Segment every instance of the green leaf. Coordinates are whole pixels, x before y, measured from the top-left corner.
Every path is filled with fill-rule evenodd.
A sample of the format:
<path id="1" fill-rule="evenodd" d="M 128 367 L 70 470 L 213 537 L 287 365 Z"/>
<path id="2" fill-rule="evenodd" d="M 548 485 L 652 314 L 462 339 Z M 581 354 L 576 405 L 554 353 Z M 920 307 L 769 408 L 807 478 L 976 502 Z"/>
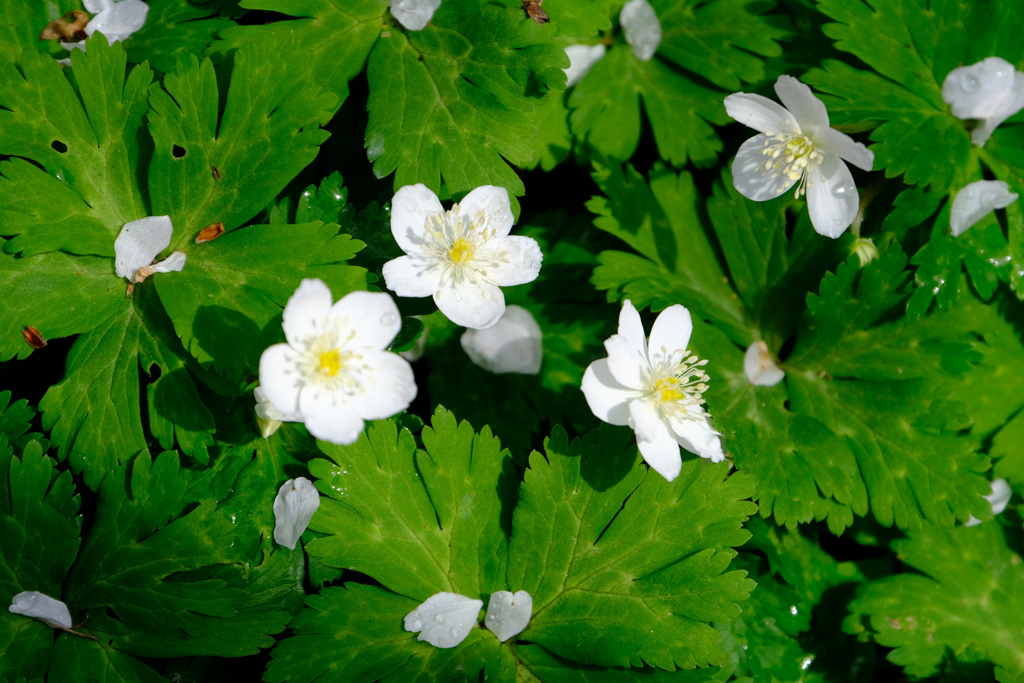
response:
<path id="1" fill-rule="evenodd" d="M 311 461 L 310 468 L 324 497 L 309 527 L 327 535 L 309 542 L 306 552 L 329 565 L 354 569 L 370 575 L 391 591 L 413 598 L 418 603 L 443 590 L 478 597 L 505 588 L 506 534 L 516 487 L 508 472 L 511 460 L 487 427 L 478 435 L 467 422 L 457 423 L 453 415 L 439 407 L 430 426 L 421 431 L 425 450 L 418 450 L 412 434 L 389 421 L 377 422 L 351 447 L 317 442 L 328 458 Z"/>
<path id="2" fill-rule="evenodd" d="M 963 181 L 964 174 L 976 164 L 976 149 L 972 146 L 964 122 L 954 118 L 941 97 L 941 85 L 947 74 L 960 64 L 971 64 L 991 56 L 1000 56 L 1019 66 L 1024 58 L 1018 39 L 1024 23 L 1014 0 L 992 0 L 982 18 L 972 3 L 961 1 L 945 2 L 933 7 L 922 0 L 900 0 L 869 4 L 863 1 L 819 0 L 818 8 L 837 22 L 825 25 L 824 32 L 836 40 L 836 47 L 865 61 L 875 72 L 858 70 L 834 60 L 824 60 L 823 69 L 813 69 L 806 78 L 817 89 L 829 94 L 822 98 L 836 123 L 877 124 L 871 135 L 877 168 L 884 168 L 887 178 L 902 174 L 909 183 L 930 186 L 942 194 Z"/>
<path id="3" fill-rule="evenodd" d="M 730 338 L 745 345 L 753 341 L 752 322 L 749 313 L 733 292 L 697 210 L 697 190 L 689 173 L 676 174 L 658 165 L 651 173 L 649 183 L 628 164 L 624 170 L 617 166 L 598 167 L 593 177 L 607 197 L 595 196 L 586 205 L 597 217 L 594 225 L 625 242 L 641 255 L 607 250 L 599 255 L 600 266 L 595 269 L 592 281 L 598 289 L 609 289 L 608 301 L 629 297 L 638 309 L 650 305 L 654 311 L 682 301 L 698 317 L 712 320 L 723 327 Z"/>
<path id="4" fill-rule="evenodd" d="M 533 157 L 536 132 L 533 111 L 547 90 L 561 89 L 568 60 L 563 51 L 547 42 L 551 29 L 539 26 L 518 9 L 503 9 L 487 4 L 466 6 L 444 2 L 424 30 L 405 33 L 393 30 L 376 42 L 366 70 L 370 88 L 366 149 L 378 178 L 395 172 L 394 188 L 422 182 L 437 193 L 443 180 L 448 191 L 455 196 L 485 184 L 504 186 L 512 197 L 524 194 L 523 183 L 505 161 L 525 165 Z"/>
<path id="5" fill-rule="evenodd" d="M 263 351 L 281 337 L 280 318 L 282 308 L 304 278 L 318 278 L 327 282 L 336 300 L 355 289 L 366 289 L 367 277 L 365 269 L 343 265 L 364 245 L 337 232 L 337 226 L 313 222 L 296 225 L 276 225 L 254 226 L 228 233 L 210 242 L 185 246 L 188 261 L 182 277 L 155 277 L 156 289 L 182 343 L 201 365 L 210 366 L 233 382 L 245 383 L 247 377 L 258 373 L 259 358 Z M 288 254 L 287 261 L 282 262 L 281 254 Z"/>
<path id="6" fill-rule="evenodd" d="M 520 670 L 525 670 L 537 680 L 547 683 L 702 683 L 714 680 L 715 675 L 720 670 L 710 668 L 687 670 L 666 671 L 647 667 L 641 668 L 601 668 L 577 664 L 573 662 L 553 655 L 540 646 L 528 644 L 516 645 L 515 653 Z M 524 678 L 520 680 L 535 680 Z"/>
<path id="7" fill-rule="evenodd" d="M 34 407 L 29 406 L 26 399 L 17 400 L 13 403 L 9 402 L 12 395 L 9 390 L 0 391 L 0 433 L 6 437 L 8 443 L 13 445 L 18 451 L 22 450 L 29 441 L 37 440 L 40 435 L 31 433 L 26 434 L 31 427 L 31 421 L 37 412 Z"/>
<path id="8" fill-rule="evenodd" d="M 165 679 L 144 663 L 106 644 L 93 641 L 69 634 L 61 634 L 57 639 L 48 680 L 75 680 L 81 677 L 83 672 L 88 672 L 89 680 L 98 683 L 167 683 Z"/>
<path id="9" fill-rule="evenodd" d="M 900 560 L 920 572 L 885 577 L 861 588 L 850 606 L 851 614 L 844 624 L 845 631 L 873 637 L 879 644 L 895 649 L 887 655 L 889 660 L 903 667 L 909 676 L 925 677 L 935 673 L 946 652 L 959 656 L 969 647 L 978 648 L 1014 680 L 1024 675 L 1024 664 L 1017 636 L 1024 627 L 1024 567 L 1017 548 L 1020 536 L 993 521 L 978 526 L 941 529 L 928 526 L 893 544 Z"/>
<path id="10" fill-rule="evenodd" d="M 0 434 L 0 539 L 0 604 L 10 605 L 14 595 L 24 591 L 38 591 L 59 600 L 63 598 L 62 583 L 78 552 L 81 518 L 78 514 L 80 502 L 69 472 L 57 472 L 55 461 L 44 455 L 38 442 L 30 442 L 20 457 L 15 457 L 5 434 Z M 53 642 L 53 629 L 39 621 L 4 611 L 0 614 L 0 677 L 41 676 L 45 674 Z"/>
<path id="11" fill-rule="evenodd" d="M 0 55 L 4 60 L 17 63 L 21 60 L 23 50 L 29 50 L 30 55 L 40 51 L 51 53 L 64 51 L 56 40 L 42 42 L 39 38 L 40 33 L 50 22 L 63 16 L 72 9 L 79 9 L 80 3 L 76 0 L 55 0 L 47 3 L 26 3 L 18 2 L 4 3 L 0 8 Z"/>
<path id="12" fill-rule="evenodd" d="M 145 154 L 141 130 L 152 73 L 147 64 L 132 68 L 125 79 L 126 56 L 119 43 L 108 47 L 101 34 L 87 40 L 88 53 L 76 49 L 73 56 L 75 88 L 52 56 L 26 52 L 19 72 L 13 65 L 0 61 L 0 153 L 30 159 L 46 170 L 18 159 L 0 165 L 0 200 L 5 234 L 16 236 L 5 244 L 5 251 L 30 254 L 58 250 L 113 257 L 113 241 L 125 223 L 148 215 L 138 173 Z"/>
<path id="13" fill-rule="evenodd" d="M 349 583 L 342 587 L 324 589 L 322 595 L 309 595 L 307 608 L 293 622 L 292 627 L 296 635 L 285 639 L 275 648 L 264 679 L 269 682 L 324 683 L 370 680 L 394 683 L 409 681 L 487 680 L 502 683 L 515 683 L 516 667 L 509 648 L 503 646 L 487 631 L 475 628 L 457 648 L 442 649 L 416 641 L 416 634 L 403 630 L 403 617 L 417 607 L 417 601 L 373 586 Z M 345 648 L 337 648 L 337 642 L 345 642 Z"/>
<path id="14" fill-rule="evenodd" d="M 289 62 L 278 58 L 276 52 L 249 44 L 237 51 L 223 112 L 219 114 L 219 90 L 213 64 L 208 59 L 200 64 L 193 56 L 184 56 L 180 69 L 164 78 L 163 88 L 154 88 L 150 101 L 149 124 L 155 147 L 148 175 L 153 215 L 170 215 L 176 228 L 170 250 L 177 250 L 192 242 L 203 227 L 220 221 L 228 232 L 242 225 L 265 207 L 316 155 L 320 144 L 328 137 L 318 124 L 329 119 L 335 97 L 324 92 L 307 76 L 297 77 Z"/>
<path id="15" fill-rule="evenodd" d="M 639 666 L 645 663 L 662 668 L 691 668 L 724 662 L 719 635 L 707 622 L 729 620 L 740 614 L 737 602 L 746 598 L 753 586 L 743 572 L 725 571 L 736 552 L 730 549 L 750 537 L 740 525 L 756 509 L 747 499 L 753 492 L 753 482 L 742 475 L 727 476 L 728 465 L 711 465 L 693 460 L 684 463 L 680 476 L 672 483 L 636 464 L 637 453 L 631 431 L 606 427 L 570 444 L 564 431 L 557 428 L 546 445 L 546 457 L 534 452 L 522 486 L 514 519 L 507 584 L 534 597 L 533 619 L 521 638 L 575 662 L 608 666 Z"/>
<path id="16" fill-rule="evenodd" d="M 221 53 L 242 48 L 250 43 L 260 45 L 278 61 L 284 63 L 290 73 L 300 71 L 308 73 L 312 82 L 337 96 L 331 111 L 336 111 L 348 94 L 348 81 L 362 71 L 372 47 L 381 35 L 387 9 L 387 0 L 242 0 L 238 5 L 251 10 L 266 10 L 296 18 L 253 26 L 236 26 L 223 29 L 212 50 Z"/>
<path id="17" fill-rule="evenodd" d="M 217 33 L 235 25 L 233 21 L 217 17 L 217 5 L 201 7 L 193 4 L 193 0 L 165 0 L 150 4 L 144 25 L 125 42 L 130 61 L 137 63 L 147 61 L 155 68 L 163 72 L 172 72 L 184 55 L 200 56 L 204 49 L 213 42 Z"/>

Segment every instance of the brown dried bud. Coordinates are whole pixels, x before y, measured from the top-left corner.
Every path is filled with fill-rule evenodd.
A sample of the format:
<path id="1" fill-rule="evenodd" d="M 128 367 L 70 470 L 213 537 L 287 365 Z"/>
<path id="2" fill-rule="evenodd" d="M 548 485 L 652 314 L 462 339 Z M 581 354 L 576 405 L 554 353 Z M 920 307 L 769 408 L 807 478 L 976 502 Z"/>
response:
<path id="1" fill-rule="evenodd" d="M 125 297 L 130 297 L 133 295 L 134 289 L 134 283 L 130 283 L 127 285 Z"/>
<path id="2" fill-rule="evenodd" d="M 225 232 L 224 226 L 222 222 L 217 222 L 202 229 L 196 238 L 194 243 L 199 244 L 214 240 Z"/>
<path id="3" fill-rule="evenodd" d="M 543 0 L 522 0 L 521 9 L 524 9 L 529 17 L 533 19 L 538 25 L 542 25 L 550 21 L 550 17 L 541 7 Z"/>
<path id="4" fill-rule="evenodd" d="M 22 330 L 22 334 L 26 341 L 32 348 L 37 349 L 43 348 L 47 345 L 47 341 L 35 327 L 30 325 Z"/>
<path id="5" fill-rule="evenodd" d="M 39 40 L 56 40 L 70 41 L 86 39 L 85 28 L 90 20 L 89 14 L 81 10 L 74 10 L 49 23 L 42 31 L 39 36 Z"/>

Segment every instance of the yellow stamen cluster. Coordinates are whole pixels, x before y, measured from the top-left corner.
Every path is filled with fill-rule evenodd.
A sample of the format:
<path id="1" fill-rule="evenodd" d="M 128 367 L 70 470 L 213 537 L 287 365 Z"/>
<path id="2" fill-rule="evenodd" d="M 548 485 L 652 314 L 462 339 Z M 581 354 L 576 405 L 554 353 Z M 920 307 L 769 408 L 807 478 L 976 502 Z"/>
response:
<path id="1" fill-rule="evenodd" d="M 450 210 L 427 217 L 425 227 L 428 238 L 424 247 L 424 253 L 434 265 L 442 270 L 442 277 L 452 285 L 459 286 L 466 279 L 472 284 L 478 284 L 480 278 L 487 279 L 491 270 L 508 263 L 508 256 L 504 253 L 495 254 L 485 260 L 479 255 L 489 240 L 497 236 L 497 230 L 488 227 L 488 215 L 481 210 L 472 216 L 464 214 L 457 203 Z"/>
<path id="2" fill-rule="evenodd" d="M 653 367 L 648 383 L 648 395 L 656 399 L 660 410 L 668 416 L 679 418 L 690 418 L 697 417 L 697 413 L 690 411 L 692 407 L 702 405 L 705 401 L 702 395 L 707 389 L 708 375 L 701 368 L 709 362 L 694 355 L 687 357 L 685 351 L 681 354 L 684 358 L 675 364 L 665 360 Z"/>
<path id="3" fill-rule="evenodd" d="M 807 171 L 821 162 L 822 156 L 810 139 L 804 135 L 766 133 L 762 155 L 768 157 L 762 167 L 762 174 L 773 180 L 778 178 L 779 182 L 777 192 L 780 194 L 793 183 L 797 183 L 796 198 L 806 193 Z"/>

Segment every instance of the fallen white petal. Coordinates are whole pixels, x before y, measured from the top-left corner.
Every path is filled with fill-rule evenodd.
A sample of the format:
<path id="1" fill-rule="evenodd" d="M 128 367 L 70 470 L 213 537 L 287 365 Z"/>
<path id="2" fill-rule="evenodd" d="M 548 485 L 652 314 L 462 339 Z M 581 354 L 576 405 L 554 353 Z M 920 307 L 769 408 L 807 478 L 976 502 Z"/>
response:
<path id="1" fill-rule="evenodd" d="M 311 518 L 320 505 L 319 494 L 314 485 L 303 476 L 288 481 L 281 487 L 273 505 L 276 522 L 274 532 L 274 539 L 278 544 L 291 549 L 295 548 L 296 543 L 306 529 Z"/>
<path id="2" fill-rule="evenodd" d="M 9 612 L 38 619 L 55 628 L 72 628 L 71 616 L 66 604 L 61 601 L 52 598 L 37 591 L 25 591 L 13 596 L 12 604 L 9 608 Z"/>
<path id="3" fill-rule="evenodd" d="M 1007 506 L 1012 495 L 1012 491 L 1007 481 L 1001 478 L 997 478 L 990 483 L 991 494 L 983 496 L 990 504 L 992 509 L 993 515 L 997 515 L 1003 512 Z M 983 522 L 970 515 L 964 526 L 976 526 Z"/>
<path id="4" fill-rule="evenodd" d="M 431 20 L 435 12 L 440 6 L 442 0 L 389 0 L 391 13 L 405 29 L 415 31 L 422 30 Z"/>
<path id="5" fill-rule="evenodd" d="M 439 648 L 452 648 L 461 643 L 468 635 L 471 629 L 477 624 L 479 612 L 483 605 L 483 601 L 448 592 L 441 592 L 430 597 L 404 618 L 404 626 L 407 631 L 420 633 L 418 640 L 427 642 Z"/>
<path id="6" fill-rule="evenodd" d="M 91 36 L 97 32 L 102 33 L 107 39 L 111 43 L 125 40 L 144 26 L 149 9 L 148 5 L 141 0 L 121 0 L 104 9 L 91 20 L 85 28 L 86 35 Z"/>
<path id="7" fill-rule="evenodd" d="M 182 271 L 186 261 L 186 253 L 178 251 L 173 253 L 164 260 L 157 263 L 140 268 L 136 271 L 135 282 L 143 282 L 150 275 L 157 273 L 178 272 Z"/>
<path id="8" fill-rule="evenodd" d="M 744 357 L 744 372 L 754 386 L 773 386 L 781 382 L 785 376 L 785 372 L 778 368 L 774 362 L 767 345 L 763 340 L 759 340 L 749 346 Z"/>
<path id="9" fill-rule="evenodd" d="M 514 594 L 509 591 L 501 591 L 492 593 L 489 599 L 485 620 L 485 625 L 502 643 L 522 632 L 527 626 L 532 615 L 533 602 L 532 597 L 528 592 L 521 590 Z"/>
<path id="10" fill-rule="evenodd" d="M 649 61 L 658 49 L 662 38 L 662 31 L 660 22 L 652 6 L 645 0 L 629 0 L 622 9 L 620 15 L 620 23 L 625 33 L 626 40 L 635 56 L 642 61 Z"/>
<path id="11" fill-rule="evenodd" d="M 473 362 L 480 367 L 495 374 L 511 373 L 528 374 L 536 374 L 540 371 L 542 360 L 542 330 L 528 310 L 516 305 L 509 305 L 502 316 L 495 325 L 484 329 L 469 329 L 461 337 L 462 347 Z"/>
<path id="12" fill-rule="evenodd" d="M 149 265 L 158 254 L 169 246 L 174 227 L 167 215 L 142 218 L 125 224 L 115 241 L 115 271 L 118 276 L 128 278 L 130 282 L 134 282 L 138 269 Z"/>
<path id="13" fill-rule="evenodd" d="M 83 0 L 83 4 L 86 11 L 93 14 L 97 14 L 109 8 L 113 5 L 113 0 Z"/>
<path id="14" fill-rule="evenodd" d="M 953 236 L 959 236 L 993 210 L 1005 208 L 1017 200 L 1018 195 L 1009 191 L 1007 183 L 1003 181 L 991 181 L 981 180 L 970 183 L 957 193 L 952 203 L 950 214 L 950 224 Z"/>
<path id="15" fill-rule="evenodd" d="M 573 45 L 565 48 L 565 52 L 570 60 L 570 67 L 564 70 L 567 77 L 567 88 L 571 87 L 580 81 L 589 71 L 606 53 L 606 48 L 603 44 L 589 45 Z"/>
<path id="16" fill-rule="evenodd" d="M 971 134 L 973 144 L 983 146 L 998 125 L 1024 108 L 1024 74 L 1015 71 L 1013 65 L 1000 57 L 991 57 L 974 64 L 953 69 L 944 80 L 942 88 L 942 99 L 950 105 L 953 115 L 963 119 L 977 119 L 981 121 Z"/>

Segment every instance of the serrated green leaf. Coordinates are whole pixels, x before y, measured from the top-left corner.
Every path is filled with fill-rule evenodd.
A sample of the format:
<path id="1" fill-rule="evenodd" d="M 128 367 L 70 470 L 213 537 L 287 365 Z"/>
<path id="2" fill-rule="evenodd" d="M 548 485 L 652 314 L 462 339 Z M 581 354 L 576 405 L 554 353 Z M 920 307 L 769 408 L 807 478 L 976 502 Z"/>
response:
<path id="1" fill-rule="evenodd" d="M 606 426 L 571 444 L 559 428 L 546 445 L 547 458 L 534 452 L 522 486 L 514 520 L 507 584 L 534 596 L 533 618 L 521 638 L 576 662 L 606 666 L 639 666 L 646 663 L 662 668 L 690 668 L 723 662 L 718 633 L 706 622 L 731 619 L 740 613 L 736 602 L 745 599 L 754 585 L 740 572 L 725 572 L 737 546 L 750 537 L 740 526 L 755 507 L 744 499 L 753 493 L 752 481 L 739 474 L 728 478 L 726 465 L 708 465 L 692 460 L 684 463 L 682 472 L 672 484 L 636 465 L 637 453 L 631 432 Z"/>
<path id="2" fill-rule="evenodd" d="M 6 436 L 8 443 L 14 445 L 16 449 L 20 451 L 30 441 L 35 439 L 39 435 L 33 434 L 26 434 L 31 427 L 30 422 L 37 412 L 33 407 L 29 405 L 26 399 L 17 400 L 11 403 L 11 394 L 10 390 L 0 391 L 0 434 Z"/>
<path id="3" fill-rule="evenodd" d="M 987 522 L 978 526 L 943 529 L 927 526 L 894 544 L 900 560 L 922 573 L 908 573 L 886 577 L 862 587 L 850 607 L 851 613 L 843 627 L 848 633 L 869 633 L 878 643 L 895 649 L 888 655 L 889 660 L 904 667 L 908 676 L 923 677 L 934 674 L 947 649 L 958 655 L 970 646 L 978 648 L 1014 679 L 1024 675 L 1024 663 L 1017 635 L 1024 629 L 1024 570 L 1020 555 L 1010 544 L 1020 535 L 1009 532 L 996 522 Z"/>
<path id="4" fill-rule="evenodd" d="M 319 446 L 331 460 L 317 459 L 309 467 L 325 497 L 309 528 L 327 535 L 309 542 L 306 552 L 332 566 L 352 568 L 370 575 L 390 590 L 421 602 L 441 590 L 477 597 L 505 588 L 506 535 L 516 483 L 506 471 L 512 461 L 487 427 L 478 435 L 467 422 L 457 423 L 453 415 L 439 407 L 430 426 L 422 430 L 424 450 L 418 450 L 412 434 L 389 421 L 375 423 L 354 445 L 342 447 L 319 441 Z"/>
<path id="5" fill-rule="evenodd" d="M 17 62 L 21 60 L 23 50 L 28 49 L 33 53 L 37 51 L 54 52 L 63 52 L 57 41 L 39 41 L 39 34 L 52 21 L 61 17 L 70 10 L 79 8 L 79 0 L 55 0 L 47 3 L 30 3 L 16 2 L 4 3 L 0 8 L 0 57 L 11 62 Z"/>
<path id="6" fill-rule="evenodd" d="M 48 680 L 74 680 L 81 677 L 82 672 L 87 671 L 91 682 L 102 683 L 166 683 L 166 679 L 158 674 L 151 668 L 134 657 L 125 654 L 106 644 L 92 641 L 69 634 L 61 634 L 57 639 Z"/>
<path id="7" fill-rule="evenodd" d="M 526 681 L 538 680 L 547 683 L 703 683 L 714 680 L 715 675 L 720 670 L 711 668 L 668 671 L 650 668 L 602 668 L 582 665 L 553 655 L 540 646 L 528 644 L 516 645 L 515 653 L 520 670 L 524 670 L 536 678 L 520 678 Z"/>
<path id="8" fill-rule="evenodd" d="M 368 59 L 367 76 L 370 83 L 369 118 L 366 134 L 367 153 L 379 178 L 395 172 L 394 188 L 422 182 L 437 193 L 443 180 L 448 191 L 457 196 L 485 183 L 505 187 L 513 197 L 524 194 L 524 184 L 506 162 L 523 165 L 532 159 L 536 127 L 531 114 L 546 91 L 561 89 L 568 60 L 563 51 L 547 42 L 551 30 L 539 26 L 520 11 L 483 4 L 469 10 L 454 3 L 445 3 L 438 9 L 429 25 L 421 31 L 404 33 L 394 30 L 379 40 Z"/>
<path id="9" fill-rule="evenodd" d="M 130 61 L 138 63 L 147 61 L 155 68 L 163 72 L 172 72 L 184 54 L 199 57 L 206 47 L 212 43 L 216 34 L 236 24 L 232 20 L 217 17 L 217 7 L 205 2 L 205 6 L 197 6 L 193 0 L 164 0 L 150 4 L 144 25 L 125 42 Z"/>
<path id="10" fill-rule="evenodd" d="M 210 366 L 233 382 L 243 382 L 246 377 L 258 373 L 259 358 L 263 351 L 281 337 L 279 318 L 282 309 L 303 278 L 319 278 L 327 283 L 336 299 L 354 290 L 367 288 L 367 275 L 364 269 L 344 264 L 364 245 L 337 232 L 337 226 L 313 222 L 297 225 L 276 225 L 254 226 L 228 233 L 208 243 L 186 245 L 188 276 L 155 278 L 157 292 L 181 342 L 202 366 Z M 290 255 L 282 265 L 281 254 Z"/>
<path id="11" fill-rule="evenodd" d="M 594 197 L 586 205 L 597 217 L 594 225 L 626 242 L 643 256 L 614 251 L 602 252 L 598 258 L 601 264 L 594 272 L 592 282 L 600 289 L 609 289 L 609 299 L 630 298 L 638 309 L 650 305 L 654 311 L 683 302 L 696 316 L 712 320 L 723 327 L 731 339 L 747 344 L 753 340 L 751 316 L 733 292 L 697 211 L 697 190 L 689 173 L 676 174 L 658 166 L 651 172 L 649 183 L 628 164 L 624 170 L 617 166 L 598 167 L 593 176 L 607 197 Z"/>
<path id="12" fill-rule="evenodd" d="M 271 652 L 273 657 L 264 679 L 269 682 L 323 683 L 371 680 L 391 683 L 469 680 L 483 679 L 511 683 L 517 680 L 515 665 L 509 648 L 503 647 L 488 631 L 474 628 L 459 647 L 443 650 L 416 640 L 416 634 L 403 630 L 403 617 L 418 606 L 415 600 L 388 592 L 377 587 L 349 583 L 342 587 L 325 589 L 321 595 L 310 595 L 307 608 L 292 623 L 296 635 L 283 641 Z M 343 641 L 347 646 L 340 650 L 334 645 Z"/>
<path id="13" fill-rule="evenodd" d="M 612 0 L 547 0 L 548 4 L 543 6 L 543 10 L 547 13 L 551 22 L 562 37 L 582 40 L 610 28 L 611 24 L 609 5 L 613 4 Z M 506 0 L 506 4 L 515 7 L 521 6 L 519 2 Z"/>
<path id="14" fill-rule="evenodd" d="M 5 434 L 0 434 L 0 540 L 0 604 L 11 605 L 13 596 L 23 591 L 38 591 L 59 600 L 63 598 L 62 583 L 78 552 L 81 517 L 77 515 L 80 502 L 69 472 L 57 472 L 55 461 L 44 455 L 38 442 L 31 442 L 19 457 L 14 457 Z M 40 676 L 45 675 L 53 642 L 53 629 L 39 621 L 4 611 L 0 613 L 0 676 Z"/>
<path id="15" fill-rule="evenodd" d="M 87 40 L 88 53 L 76 49 L 73 56 L 75 88 L 51 56 L 26 52 L 20 71 L 0 59 L 0 153 L 31 159 L 46 171 L 20 160 L 3 164 L 0 185 L 0 204 L 4 205 L 4 234 L 17 236 L 4 245 L 5 251 L 32 254 L 63 249 L 77 253 L 113 256 L 113 241 L 125 223 L 148 215 L 138 173 L 146 146 L 141 130 L 152 73 L 147 65 L 135 66 L 127 75 L 124 49 L 117 43 L 108 47 L 102 34 Z"/>
<path id="16" fill-rule="evenodd" d="M 175 227 L 170 249 L 175 251 L 192 242 L 202 228 L 220 221 L 228 232 L 242 225 L 268 204 L 298 172 L 311 162 L 328 134 L 318 126 L 329 118 L 334 97 L 311 82 L 308 76 L 297 78 L 288 61 L 278 59 L 274 52 L 247 45 L 236 52 L 223 113 L 219 113 L 219 90 L 212 61 L 199 63 L 193 56 L 184 57 L 180 69 L 164 78 L 163 88 L 155 88 L 150 99 L 149 126 L 155 146 L 148 176 L 153 215 L 170 215 Z"/>

